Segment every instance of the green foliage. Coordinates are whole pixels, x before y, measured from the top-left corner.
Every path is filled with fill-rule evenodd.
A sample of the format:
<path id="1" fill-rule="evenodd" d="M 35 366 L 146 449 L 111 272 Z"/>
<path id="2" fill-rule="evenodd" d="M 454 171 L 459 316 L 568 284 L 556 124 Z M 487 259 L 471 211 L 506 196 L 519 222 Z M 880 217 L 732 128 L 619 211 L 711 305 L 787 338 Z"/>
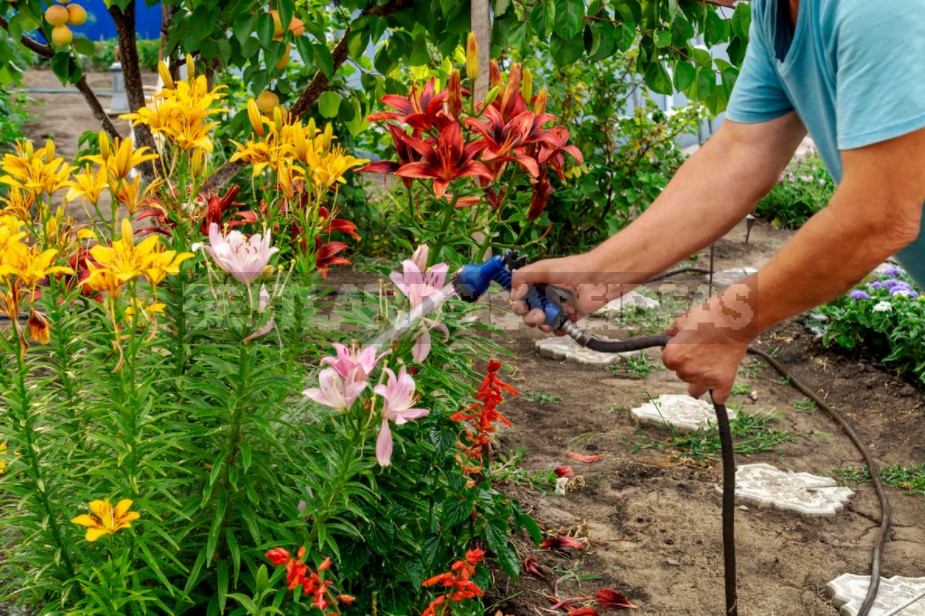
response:
<path id="1" fill-rule="evenodd" d="M 25 138 L 24 126 L 30 119 L 29 108 L 34 102 L 27 95 L 15 92 L 4 86 L 0 85 L 0 153 L 11 150 L 15 142 Z"/>
<path id="2" fill-rule="evenodd" d="M 550 92 L 549 112 L 559 116 L 570 131 L 570 140 L 586 155 L 585 163 L 566 172 L 566 181 L 552 195 L 544 217 L 537 228 L 536 236 L 546 233 L 545 241 L 549 254 L 567 254 L 593 246 L 620 230 L 641 214 L 661 192 L 684 159 L 676 140 L 683 134 L 695 134 L 706 112 L 701 105 L 692 104 L 665 114 L 645 93 L 643 79 L 634 73 L 638 50 L 633 49 L 627 53 L 617 52 L 614 56 L 591 63 L 574 64 L 563 68 L 546 67 L 534 61 L 532 65 Z M 641 105 L 633 109 L 633 98 L 640 96 Z"/>
<path id="3" fill-rule="evenodd" d="M 819 312 L 828 319 L 823 340 L 826 345 L 833 345 L 849 351 L 857 351 L 872 357 L 903 374 L 907 374 L 921 384 L 925 384 L 925 298 L 912 280 L 898 268 L 892 268 L 860 286 L 851 293 L 819 308 Z"/>
<path id="4" fill-rule="evenodd" d="M 771 191 L 759 204 L 756 210 L 757 214 L 769 221 L 772 225 L 788 228 L 798 228 L 817 212 L 826 206 L 834 194 L 835 185 L 818 154 L 811 154 L 802 160 L 790 164 L 781 176 L 778 182 Z"/>
<path id="5" fill-rule="evenodd" d="M 549 54 L 556 66 L 562 67 L 581 62 L 590 65 L 629 50 L 637 42 L 639 52 L 632 67 L 654 92 L 668 94 L 675 90 L 683 92 L 689 99 L 703 101 L 714 114 L 725 109 L 744 54 L 752 10 L 747 3 L 740 3 L 728 18 L 722 17 L 716 7 L 692 0 L 594 0 L 589 3 L 560 0 L 530 3 L 504 1 L 496 2 L 492 54 L 499 55 L 512 49 L 524 56 L 528 55 L 540 44 L 548 43 Z M 700 35 L 708 47 L 728 41 L 728 53 L 733 63 L 713 58 L 709 52 L 696 46 L 694 42 Z"/>
<path id="6" fill-rule="evenodd" d="M 673 461 L 711 462 L 717 460 L 721 447 L 718 433 L 712 421 L 708 427 L 694 432 L 676 432 L 672 427 L 670 435 L 666 438 L 656 437 L 640 430 L 636 438 L 629 439 L 635 450 L 656 449 L 665 449 L 674 450 Z M 774 429 L 771 425 L 776 417 L 771 412 L 757 413 L 744 410 L 739 406 L 735 408 L 736 417 L 729 420 L 735 453 L 747 455 L 777 450 L 784 444 L 794 440 L 790 432 Z"/>

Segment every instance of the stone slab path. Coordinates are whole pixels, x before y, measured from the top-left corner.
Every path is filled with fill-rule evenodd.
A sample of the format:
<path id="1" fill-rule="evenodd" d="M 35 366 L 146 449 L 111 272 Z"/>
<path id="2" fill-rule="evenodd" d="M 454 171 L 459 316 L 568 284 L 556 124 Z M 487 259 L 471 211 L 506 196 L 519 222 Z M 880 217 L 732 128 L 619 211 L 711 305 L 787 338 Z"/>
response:
<path id="1" fill-rule="evenodd" d="M 868 616 L 925 616 L 925 578 L 908 578 L 897 576 L 891 578 L 882 578 L 876 599 Z M 857 616 L 870 583 L 870 576 L 845 574 L 826 584 L 834 602 L 840 609 L 841 616 Z"/>
<path id="2" fill-rule="evenodd" d="M 768 464 L 753 464 L 739 465 L 736 474 L 736 496 L 738 500 L 761 506 L 772 506 L 776 508 L 814 516 L 834 516 L 854 494 L 853 490 L 840 486 L 833 478 L 782 470 Z"/>
<path id="3" fill-rule="evenodd" d="M 664 394 L 639 407 L 632 409 L 633 416 L 641 423 L 665 426 L 667 425 L 683 431 L 695 431 L 707 427 L 709 423 L 716 424 L 716 414 L 712 404 L 704 400 L 696 399 L 686 395 Z M 730 419 L 735 419 L 735 412 L 727 407 L 727 413 Z"/>

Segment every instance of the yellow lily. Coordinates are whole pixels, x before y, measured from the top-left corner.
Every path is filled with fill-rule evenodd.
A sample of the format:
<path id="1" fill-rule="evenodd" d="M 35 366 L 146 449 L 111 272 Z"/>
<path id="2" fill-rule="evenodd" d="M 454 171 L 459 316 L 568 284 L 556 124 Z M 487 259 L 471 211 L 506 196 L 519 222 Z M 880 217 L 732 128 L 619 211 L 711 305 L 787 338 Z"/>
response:
<path id="1" fill-rule="evenodd" d="M 42 250 L 36 246 L 27 246 L 19 242 L 9 244 L 2 258 L 2 265 L 0 265 L 0 276 L 14 274 L 25 288 L 32 288 L 41 280 L 54 273 L 74 274 L 73 270 L 66 266 L 53 266 L 52 263 L 58 251 L 54 249 Z"/>
<path id="2" fill-rule="evenodd" d="M 65 198 L 70 201 L 78 198 L 82 198 L 91 204 L 97 204 L 102 191 L 108 184 L 106 167 L 100 165 L 94 173 L 89 165 L 85 165 L 83 171 L 74 175 L 73 180 L 69 183 L 70 189 Z"/>
<path id="3" fill-rule="evenodd" d="M 148 195 L 159 186 L 160 182 L 159 180 L 148 183 L 143 189 L 141 185 L 142 181 L 141 175 L 136 175 L 131 181 L 127 180 L 122 183 L 116 196 L 118 202 L 125 205 L 130 215 L 133 215 L 140 209 Z"/>
<path id="4" fill-rule="evenodd" d="M 168 274 L 175 275 L 179 273 L 181 264 L 185 261 L 193 257 L 195 253 L 185 252 L 178 253 L 173 250 L 156 250 L 152 255 L 150 259 L 149 265 L 143 274 L 153 286 L 160 284 Z M 163 245 L 158 244 L 159 247 Z"/>
<path id="5" fill-rule="evenodd" d="M 343 176 L 349 169 L 366 164 L 370 160 L 356 158 L 346 154 L 341 146 L 334 146 L 329 152 L 319 157 L 315 157 L 311 160 L 307 170 L 316 189 L 325 189 L 336 183 L 345 183 L 346 181 Z"/>
<path id="6" fill-rule="evenodd" d="M 36 150 L 30 141 L 17 142 L 14 153 L 4 155 L 0 168 L 7 174 L 0 177 L 0 181 L 16 188 L 30 192 L 36 197 L 43 193 L 51 195 L 59 190 L 68 186 L 68 179 L 74 167 L 65 163 L 63 158 L 55 156 L 55 149 L 53 141 L 47 140 L 45 147 Z"/>
<path id="7" fill-rule="evenodd" d="M 25 191 L 20 186 L 12 186 L 6 198 L 0 198 L 0 202 L 6 205 L 0 212 L 0 215 L 9 215 L 23 221 L 27 221 L 31 220 L 31 209 L 35 201 L 35 194 Z"/>
<path id="8" fill-rule="evenodd" d="M 150 149 L 146 146 L 135 149 L 132 139 L 116 139 L 113 145 L 113 152 L 104 157 L 105 154 L 86 156 L 81 159 L 96 163 L 107 168 L 110 179 L 125 179 L 133 168 L 147 161 L 158 158 L 157 154 L 147 153 Z"/>
<path id="9" fill-rule="evenodd" d="M 91 501 L 88 505 L 92 515 L 85 514 L 79 515 L 72 519 L 72 523 L 88 527 L 85 537 L 87 541 L 93 542 L 105 535 L 112 535 L 122 528 L 131 528 L 131 522 L 140 518 L 140 513 L 130 511 L 133 501 L 129 499 L 120 500 L 114 508 L 108 499 Z"/>
<path id="10" fill-rule="evenodd" d="M 96 262 L 103 267 L 91 272 L 88 282 L 101 271 L 108 271 L 120 281 L 124 283 L 144 274 L 145 270 L 149 267 L 155 250 L 160 238 L 156 236 L 150 236 L 137 245 L 134 242 L 134 235 L 129 219 L 123 219 L 121 226 L 121 236 L 119 240 L 114 240 L 111 246 L 97 244 L 90 249 L 91 255 Z"/>

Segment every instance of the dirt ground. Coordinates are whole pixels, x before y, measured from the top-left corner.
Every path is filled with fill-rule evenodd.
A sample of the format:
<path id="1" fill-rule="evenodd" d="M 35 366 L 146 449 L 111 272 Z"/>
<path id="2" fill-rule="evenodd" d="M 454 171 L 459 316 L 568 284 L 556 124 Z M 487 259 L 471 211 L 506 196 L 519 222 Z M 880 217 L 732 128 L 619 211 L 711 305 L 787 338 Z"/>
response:
<path id="1" fill-rule="evenodd" d="M 519 483 L 505 483 L 500 488 L 520 500 L 547 533 L 565 532 L 588 539 L 587 549 L 539 550 L 523 539 L 520 546 L 522 557 L 537 556 L 546 579 L 524 574 L 518 584 L 501 581 L 491 613 L 519 616 L 542 614 L 555 587 L 560 598 L 592 595 L 601 587 L 615 588 L 640 607 L 638 614 L 699 616 L 723 613 L 720 525 L 719 465 L 677 465 L 667 450 L 633 450 L 640 433 L 628 410 L 662 393 L 686 393 L 686 386 L 665 370 L 655 370 L 645 379 L 622 370 L 583 366 L 540 357 L 532 345 L 542 334 L 518 326 L 506 309 L 505 297 L 495 294 L 486 316 L 506 331 L 508 381 L 526 395 L 506 403 L 506 414 L 514 424 L 500 437 L 499 454 L 510 455 L 523 448 L 522 468 L 529 472 L 549 470 L 568 463 L 585 478 L 585 487 L 559 497 Z M 740 614 L 744 616 L 835 615 L 823 585 L 843 573 L 866 573 L 880 511 L 872 487 L 863 484 L 845 510 L 827 519 L 747 506 L 737 511 Z M 803 326 L 791 321 L 762 337 L 760 347 L 775 348 L 794 375 L 821 392 L 852 421 L 879 460 L 911 465 L 925 462 L 925 394 L 877 366 L 827 351 Z M 858 465 L 861 459 L 848 440 L 822 412 L 800 413 L 792 404 L 804 398 L 768 368 L 760 366 L 741 378 L 758 397 L 736 396 L 730 401 L 752 412 L 769 411 L 780 415 L 773 427 L 791 432 L 795 441 L 738 462 L 768 462 L 784 469 L 828 474 L 845 464 Z M 887 487 L 894 511 L 892 536 L 886 548 L 883 575 L 925 576 L 925 500 Z M 36 107 L 36 122 L 28 128 L 35 141 L 53 135 L 62 154 L 72 156 L 82 131 L 98 129 L 80 94 L 35 94 L 45 105 Z M 740 225 L 716 245 L 716 269 L 763 265 L 791 234 L 758 224 L 746 246 L 744 225 Z M 703 279 L 687 277 L 664 284 L 657 291 L 682 297 L 674 306 L 683 309 L 686 289 L 703 291 Z M 36 72 L 26 75 L 30 87 L 59 87 L 51 72 Z M 606 454 L 602 460 L 587 465 L 565 457 L 565 451 Z M 91 87 L 110 87 L 110 74 L 89 75 Z M 349 271 L 332 275 L 332 282 L 357 280 Z M 706 268 L 710 257 L 704 251 L 693 265 Z M 664 438 L 668 432 L 646 427 L 643 433 Z M 649 363 L 658 365 L 658 354 L 652 351 Z M 619 323 L 612 333 L 628 333 Z"/>
<path id="2" fill-rule="evenodd" d="M 547 578 L 524 575 L 519 584 L 503 584 L 496 597 L 504 614 L 519 616 L 543 614 L 559 578 L 557 597 L 589 596 L 606 586 L 622 592 L 646 614 L 699 616 L 724 613 L 719 483 L 722 475 L 718 462 L 706 468 L 673 462 L 673 451 L 662 449 L 633 451 L 641 433 L 665 439 L 669 431 L 636 425 L 629 410 L 663 393 L 686 393 L 686 385 L 662 368 L 643 378 L 626 371 L 574 364 L 539 356 L 533 346 L 538 333 L 517 327 L 506 345 L 515 355 L 505 362 L 515 370 L 507 380 L 525 395 L 508 401 L 505 413 L 514 425 L 501 438 L 500 453 L 507 456 L 523 448 L 522 467 L 528 472 L 547 471 L 569 463 L 587 486 L 559 497 L 516 482 L 502 488 L 521 501 L 549 534 L 565 533 L 589 539 L 587 549 L 538 550 L 524 540 L 521 556 L 536 556 Z M 879 525 L 879 505 L 871 485 L 862 485 L 845 510 L 832 517 L 813 517 L 748 505 L 736 511 L 740 613 L 744 616 L 836 615 L 824 584 L 844 573 L 868 574 L 870 550 Z M 792 374 L 818 391 L 853 423 L 878 460 L 909 465 L 925 462 L 925 394 L 874 365 L 828 351 L 804 326 L 795 321 L 779 326 L 760 339 L 760 349 L 775 349 Z M 795 440 L 767 453 L 738 457 L 738 463 L 766 462 L 783 469 L 829 475 L 841 466 L 862 464 L 859 453 L 823 411 L 800 412 L 792 405 L 805 397 L 782 382 L 778 374 L 755 359 L 745 359 L 757 367 L 738 379 L 758 396 L 736 395 L 729 402 L 751 412 L 771 412 L 780 415 L 772 427 L 790 432 Z M 885 551 L 883 575 L 925 576 L 925 500 L 887 487 L 893 509 L 893 532 Z M 762 264 L 786 239 L 789 233 L 757 225 L 747 248 L 744 243 L 744 226 L 738 227 L 716 246 L 716 269 Z M 566 451 L 606 455 L 599 461 L 586 465 L 566 457 Z M 496 322 L 510 326 L 499 296 L 490 314 Z M 599 576 L 576 583 L 573 574 Z M 658 352 L 649 352 L 650 364 L 659 365 Z M 697 264 L 708 263 L 707 253 L 702 253 Z"/>

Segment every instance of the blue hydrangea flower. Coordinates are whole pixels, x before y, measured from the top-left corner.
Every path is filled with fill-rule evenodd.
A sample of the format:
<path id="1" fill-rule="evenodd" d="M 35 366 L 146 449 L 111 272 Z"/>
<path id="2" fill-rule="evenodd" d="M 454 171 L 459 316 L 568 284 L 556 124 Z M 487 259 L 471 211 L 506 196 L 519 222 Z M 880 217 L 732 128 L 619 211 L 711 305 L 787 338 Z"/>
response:
<path id="1" fill-rule="evenodd" d="M 894 285 L 889 289 L 890 295 L 895 295 L 898 293 L 903 293 L 908 294 L 913 291 L 910 284 L 904 282 L 898 281 L 897 280 L 897 284 Z"/>
<path id="2" fill-rule="evenodd" d="M 870 300 L 870 295 L 866 292 L 862 290 L 853 290 L 849 296 L 851 299 L 858 300 Z"/>
<path id="3" fill-rule="evenodd" d="M 873 282 L 868 285 L 869 289 L 874 290 L 879 290 L 883 289 L 883 283 L 879 281 L 874 281 L 876 282 Z"/>
<path id="4" fill-rule="evenodd" d="M 891 290 L 898 285 L 907 284 L 899 280 L 893 279 L 888 279 L 881 282 L 884 289 Z"/>

